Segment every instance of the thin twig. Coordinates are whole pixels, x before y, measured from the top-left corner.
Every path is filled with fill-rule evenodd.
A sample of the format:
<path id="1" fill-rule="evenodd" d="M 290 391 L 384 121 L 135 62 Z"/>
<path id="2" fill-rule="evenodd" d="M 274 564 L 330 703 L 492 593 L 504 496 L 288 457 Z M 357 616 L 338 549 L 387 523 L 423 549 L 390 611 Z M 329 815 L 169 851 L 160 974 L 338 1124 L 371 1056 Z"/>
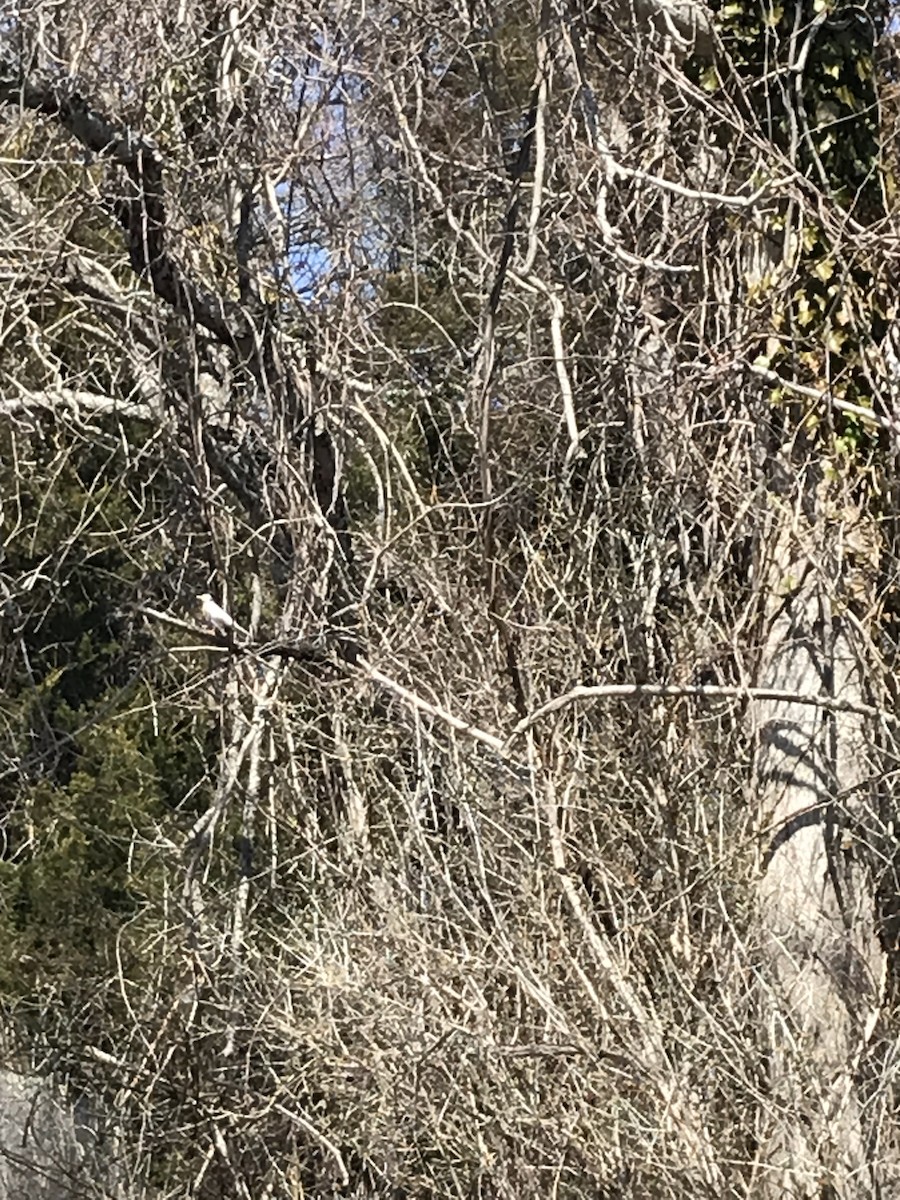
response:
<path id="1" fill-rule="evenodd" d="M 806 695 L 785 689 L 714 685 L 614 684 L 606 685 L 578 686 L 540 706 L 518 723 L 503 746 L 501 753 L 508 754 L 512 742 L 544 718 L 582 700 L 649 697 L 654 698 L 681 699 L 688 698 L 768 701 L 823 708 L 830 711 L 854 713 L 859 715 L 883 718 L 896 724 L 898 720 L 894 715 L 876 706 L 841 700 L 837 697 L 820 694 Z"/>

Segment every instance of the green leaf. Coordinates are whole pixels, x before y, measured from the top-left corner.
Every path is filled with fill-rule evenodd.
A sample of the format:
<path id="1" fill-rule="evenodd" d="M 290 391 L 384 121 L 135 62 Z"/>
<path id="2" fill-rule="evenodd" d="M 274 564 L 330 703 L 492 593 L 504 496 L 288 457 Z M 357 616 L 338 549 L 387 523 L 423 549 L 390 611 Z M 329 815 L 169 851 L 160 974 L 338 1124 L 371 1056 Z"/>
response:
<path id="1" fill-rule="evenodd" d="M 699 81 L 700 87 L 705 91 L 709 93 L 717 91 L 721 85 L 720 77 L 715 66 L 710 64 L 702 71 Z"/>
<path id="2" fill-rule="evenodd" d="M 817 263 L 812 269 L 812 274 L 822 282 L 828 282 L 831 278 L 834 272 L 835 265 L 833 260 L 826 258 Z"/>

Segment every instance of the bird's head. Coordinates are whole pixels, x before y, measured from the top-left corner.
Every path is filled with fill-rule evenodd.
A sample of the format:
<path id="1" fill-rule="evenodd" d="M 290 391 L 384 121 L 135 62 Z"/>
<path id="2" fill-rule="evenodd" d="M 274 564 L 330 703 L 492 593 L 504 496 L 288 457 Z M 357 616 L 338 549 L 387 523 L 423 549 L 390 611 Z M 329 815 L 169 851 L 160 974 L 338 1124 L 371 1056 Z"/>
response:
<path id="1" fill-rule="evenodd" d="M 213 602 L 213 597 L 208 591 L 203 593 L 199 594 L 198 598 L 199 602 L 203 604 Z"/>

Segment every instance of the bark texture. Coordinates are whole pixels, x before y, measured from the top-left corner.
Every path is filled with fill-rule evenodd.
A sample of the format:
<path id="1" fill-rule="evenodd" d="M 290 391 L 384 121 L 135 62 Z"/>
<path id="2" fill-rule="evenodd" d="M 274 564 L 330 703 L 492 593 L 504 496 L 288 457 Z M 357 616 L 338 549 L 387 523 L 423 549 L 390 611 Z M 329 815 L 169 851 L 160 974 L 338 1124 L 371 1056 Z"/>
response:
<path id="1" fill-rule="evenodd" d="M 877 1194 L 877 1171 L 868 1151 L 861 1092 L 861 1064 L 881 1005 L 885 962 L 876 931 L 874 892 L 862 831 L 872 826 L 870 733 L 862 716 L 767 700 L 755 706 L 759 722 L 758 795 L 765 847 L 758 909 L 764 981 L 763 1001 L 773 1103 L 766 1108 L 760 1183 L 763 1195 L 868 1197 Z M 865 589 L 872 544 L 853 509 L 835 505 L 824 482 L 811 482 L 808 474 L 797 504 L 770 493 L 770 553 L 763 569 L 767 599 L 760 684 L 804 694 L 830 694 L 847 703 L 864 704 L 866 676 L 862 628 L 846 598 Z"/>

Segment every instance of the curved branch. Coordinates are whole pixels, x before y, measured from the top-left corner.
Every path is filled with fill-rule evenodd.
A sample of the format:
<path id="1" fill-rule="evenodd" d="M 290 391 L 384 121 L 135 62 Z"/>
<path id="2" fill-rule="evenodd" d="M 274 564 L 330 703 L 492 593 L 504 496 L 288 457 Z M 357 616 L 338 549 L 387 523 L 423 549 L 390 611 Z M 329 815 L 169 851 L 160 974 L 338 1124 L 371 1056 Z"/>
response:
<path id="1" fill-rule="evenodd" d="M 130 262 L 135 273 L 149 280 L 156 295 L 212 334 L 219 341 L 233 350 L 245 349 L 253 334 L 245 317 L 227 301 L 188 279 L 166 248 L 167 220 L 163 179 L 163 158 L 153 141 L 115 122 L 89 105 L 81 96 L 52 85 L 41 86 L 24 80 L 0 79 L 0 104 L 17 106 L 53 118 L 90 152 L 114 161 L 125 170 L 131 185 L 131 197 L 116 204 L 116 214 L 126 236 Z"/>
<path id="2" fill-rule="evenodd" d="M 673 685 L 644 683 L 640 684 L 580 685 L 540 706 L 525 717 L 515 726 L 504 745 L 501 753 L 506 755 L 514 741 L 545 717 L 583 700 L 645 697 L 671 699 L 691 698 L 748 700 L 780 702 L 820 708 L 836 712 L 845 712 L 882 719 L 898 724 L 898 717 L 876 706 L 857 703 L 822 694 L 801 694 L 788 689 L 732 686 L 724 685 Z"/>

